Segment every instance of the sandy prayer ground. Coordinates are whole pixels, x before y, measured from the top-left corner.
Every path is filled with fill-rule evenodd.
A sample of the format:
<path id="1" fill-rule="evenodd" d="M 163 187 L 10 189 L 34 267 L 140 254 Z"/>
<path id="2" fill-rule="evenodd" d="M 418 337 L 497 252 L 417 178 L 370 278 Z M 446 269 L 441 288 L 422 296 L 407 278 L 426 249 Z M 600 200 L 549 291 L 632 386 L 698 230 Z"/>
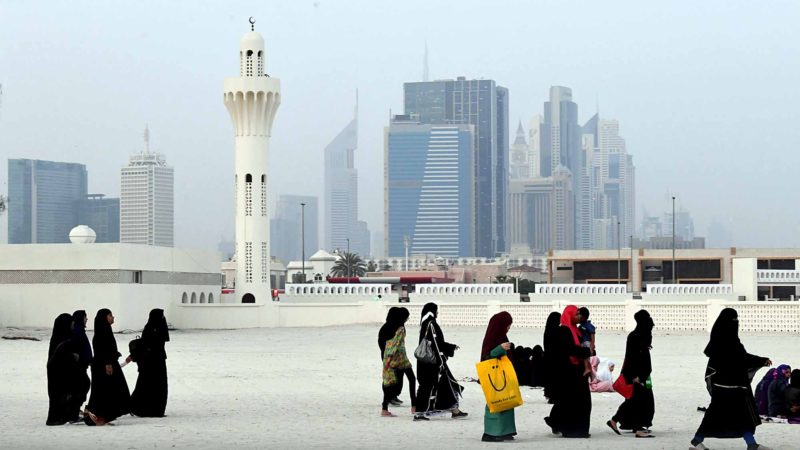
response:
<path id="1" fill-rule="evenodd" d="M 43 341 L 0 340 L 0 448 L 124 449 L 145 448 L 181 448 L 204 449 L 233 448 L 488 448 L 507 445 L 552 448 L 612 448 L 665 449 L 688 448 L 688 442 L 703 416 L 695 409 L 708 401 L 702 378 L 706 361 L 701 352 L 707 341 L 705 334 L 662 334 L 654 336 L 653 375 L 656 410 L 653 439 L 634 439 L 632 435 L 616 436 L 604 425 L 623 399 L 617 394 L 593 394 L 591 440 L 570 440 L 552 436 L 542 419 L 549 411 L 540 391 L 523 387 L 526 404 L 515 412 L 518 435 L 516 443 L 481 444 L 484 399 L 477 383 L 467 383 L 462 408 L 471 414 L 466 420 L 436 419 L 429 422 L 413 422 L 408 407 L 392 408 L 399 418 L 379 418 L 381 391 L 379 352 L 376 342 L 378 325 L 341 327 L 212 331 L 173 331 L 167 347 L 170 392 L 166 419 L 122 417 L 112 426 L 92 428 L 81 425 L 45 427 L 47 408 L 45 361 L 50 330 L 0 329 L 0 334 L 38 336 Z M 774 362 L 800 366 L 800 336 L 745 335 L 742 339 L 750 353 L 771 357 Z M 484 329 L 444 327 L 446 338 L 461 347 L 450 364 L 456 378 L 473 377 Z M 758 442 L 780 449 L 800 449 L 800 425 L 765 424 L 757 428 Z M 621 363 L 625 334 L 603 332 L 600 324 L 598 347 L 600 354 Z M 532 346 L 541 342 L 542 330 L 512 329 L 510 339 L 518 345 Z M 742 440 L 707 440 L 711 449 L 746 448 Z M 135 364 L 124 369 L 131 391 L 137 378 Z M 418 328 L 409 325 L 409 354 L 414 350 Z M 125 348 L 134 334 L 117 334 L 119 348 Z M 401 398 L 408 404 L 407 390 Z"/>

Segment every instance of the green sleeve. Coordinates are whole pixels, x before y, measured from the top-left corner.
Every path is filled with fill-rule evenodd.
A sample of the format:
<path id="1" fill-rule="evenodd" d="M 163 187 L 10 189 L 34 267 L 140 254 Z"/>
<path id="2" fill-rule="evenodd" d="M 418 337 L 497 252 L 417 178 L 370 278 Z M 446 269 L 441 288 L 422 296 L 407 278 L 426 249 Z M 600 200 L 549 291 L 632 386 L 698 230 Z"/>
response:
<path id="1" fill-rule="evenodd" d="M 503 349 L 501 345 L 499 345 L 492 350 L 491 349 L 490 356 L 493 358 L 498 358 L 502 356 L 505 356 L 507 353 L 505 349 Z"/>

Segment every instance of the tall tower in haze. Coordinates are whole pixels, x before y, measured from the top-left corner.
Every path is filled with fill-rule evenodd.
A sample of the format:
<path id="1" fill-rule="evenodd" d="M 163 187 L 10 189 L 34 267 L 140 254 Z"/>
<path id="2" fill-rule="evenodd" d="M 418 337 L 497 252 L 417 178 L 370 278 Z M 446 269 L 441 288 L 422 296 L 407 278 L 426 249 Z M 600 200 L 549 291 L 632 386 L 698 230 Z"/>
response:
<path id="1" fill-rule="evenodd" d="M 358 176 L 354 161 L 358 138 L 358 114 L 357 102 L 353 118 L 326 147 L 324 151 L 324 158 L 325 170 L 324 174 L 325 190 L 325 244 L 329 250 L 348 250 L 366 257 L 365 249 L 357 232 L 358 224 Z"/>
<path id="2" fill-rule="evenodd" d="M 146 127 L 144 133 L 144 150 L 130 155 L 129 164 L 121 169 L 120 224 L 120 242 L 137 244 L 172 247 L 174 243 L 174 170 L 166 162 L 163 155 L 151 152 L 149 142 L 149 128 Z"/>
<path id="3" fill-rule="evenodd" d="M 235 244 L 237 267 L 235 285 L 236 296 L 243 303 L 267 302 L 270 298 L 270 263 L 268 199 L 267 182 L 269 143 L 273 121 L 280 102 L 280 80 L 265 74 L 265 50 L 262 36 L 254 31 L 255 20 L 250 18 L 251 30 L 242 37 L 240 44 L 240 77 L 227 78 L 224 82 L 224 102 L 232 120 L 235 139 Z"/>

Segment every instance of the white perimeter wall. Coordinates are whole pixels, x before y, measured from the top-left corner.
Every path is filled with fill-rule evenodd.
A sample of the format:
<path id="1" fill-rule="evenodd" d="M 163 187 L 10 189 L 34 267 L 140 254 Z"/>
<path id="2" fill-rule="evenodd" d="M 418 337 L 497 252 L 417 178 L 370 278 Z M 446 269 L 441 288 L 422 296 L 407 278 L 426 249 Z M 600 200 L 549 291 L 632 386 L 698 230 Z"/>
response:
<path id="1" fill-rule="evenodd" d="M 740 328 L 742 332 L 764 332 L 797 333 L 800 320 L 800 302 L 743 302 L 723 300 L 708 300 L 699 302 L 641 301 L 626 300 L 621 302 L 596 302 L 586 305 L 590 308 L 592 322 L 600 329 L 630 331 L 635 327 L 634 314 L 643 307 L 651 313 L 658 331 L 709 331 L 721 310 L 726 307 L 733 307 L 739 312 Z M 418 322 L 424 302 L 403 303 L 372 300 L 368 301 L 341 303 L 294 303 L 274 302 L 270 304 L 242 305 L 181 305 L 173 323 L 180 328 L 215 329 L 223 328 L 286 327 L 302 327 L 327 326 L 384 322 L 388 309 L 394 306 L 406 307 L 411 311 L 410 322 Z M 550 302 L 483 302 L 439 302 L 439 321 L 442 325 L 486 327 L 491 316 L 501 311 L 508 311 L 514 319 L 514 327 L 543 328 L 547 317 L 553 311 L 561 311 L 569 304 L 582 305 L 578 302 L 554 301 Z"/>

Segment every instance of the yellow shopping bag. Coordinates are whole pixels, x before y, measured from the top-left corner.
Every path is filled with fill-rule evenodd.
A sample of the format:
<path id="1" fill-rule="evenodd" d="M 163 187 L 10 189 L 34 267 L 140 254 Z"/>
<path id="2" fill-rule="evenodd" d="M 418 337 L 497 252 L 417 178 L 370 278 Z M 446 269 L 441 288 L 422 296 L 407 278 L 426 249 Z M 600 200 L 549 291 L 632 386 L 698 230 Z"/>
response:
<path id="1" fill-rule="evenodd" d="M 503 356 L 500 358 L 494 358 L 480 362 L 476 366 L 479 381 L 485 396 L 490 413 L 495 413 L 505 411 L 522 405 L 523 401 L 521 395 L 518 380 L 513 365 L 507 356 Z"/>

